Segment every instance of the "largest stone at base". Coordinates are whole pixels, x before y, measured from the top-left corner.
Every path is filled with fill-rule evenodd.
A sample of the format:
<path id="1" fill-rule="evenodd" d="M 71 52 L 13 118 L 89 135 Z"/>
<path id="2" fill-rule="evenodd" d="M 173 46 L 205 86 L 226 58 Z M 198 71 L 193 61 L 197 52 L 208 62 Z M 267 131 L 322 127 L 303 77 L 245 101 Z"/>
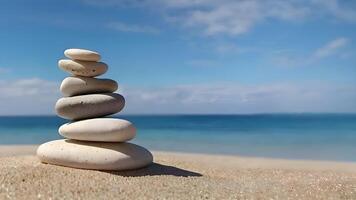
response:
<path id="1" fill-rule="evenodd" d="M 130 143 L 121 143 L 99 142 L 84 142 L 73 140 L 56 140 L 41 144 L 37 150 L 37 154 L 41 162 L 45 163 L 76 168 L 102 170 L 127 170 L 140 168 L 148 165 L 153 162 L 153 157 L 151 153 L 143 147 Z"/>

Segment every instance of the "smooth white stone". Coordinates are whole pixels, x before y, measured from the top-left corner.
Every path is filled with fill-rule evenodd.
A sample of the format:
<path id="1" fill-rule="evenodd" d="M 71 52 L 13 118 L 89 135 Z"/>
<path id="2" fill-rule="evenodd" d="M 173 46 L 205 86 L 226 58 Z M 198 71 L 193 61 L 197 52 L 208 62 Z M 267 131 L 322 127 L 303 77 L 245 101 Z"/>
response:
<path id="1" fill-rule="evenodd" d="M 119 94 L 115 93 L 104 93 L 102 94 L 92 94 L 69 97 L 60 98 L 56 103 L 55 108 L 57 114 L 61 117 L 66 119 L 75 120 L 85 119 L 92 118 L 101 117 L 109 115 L 114 114 L 121 111 L 125 104 L 125 100 L 123 96 Z"/>
<path id="2" fill-rule="evenodd" d="M 69 58 L 74 60 L 91 61 L 99 61 L 101 58 L 100 54 L 97 52 L 89 50 L 83 49 L 68 49 L 64 51 L 64 55 Z"/>
<path id="3" fill-rule="evenodd" d="M 153 160 L 152 154 L 146 149 L 140 146 L 130 143 L 118 143 L 96 142 L 87 142 L 72 140 L 56 140 L 41 144 L 37 150 L 37 155 L 41 162 L 51 164 L 76 168 L 102 170 L 125 170 L 141 168 L 150 164 Z"/>
<path id="4" fill-rule="evenodd" d="M 134 138 L 136 134 L 136 129 L 131 122 L 122 119 L 108 118 L 93 118 L 95 119 L 90 119 L 73 122 L 62 125 L 59 129 L 59 133 L 66 138 L 71 139 L 86 141 L 111 142 L 124 142 Z"/>
<path id="5" fill-rule="evenodd" d="M 86 77 L 74 76 L 76 77 L 68 77 L 63 80 L 60 87 L 60 90 L 64 96 L 71 96 L 87 94 L 100 93 L 108 93 L 116 91 L 118 89 L 118 85 L 116 81 L 109 79 L 102 79 Z"/>
<path id="6" fill-rule="evenodd" d="M 108 66 L 106 64 L 102 62 L 83 61 L 73 60 L 63 59 L 58 61 L 58 66 L 63 70 L 73 75 L 89 77 L 93 77 L 98 76 L 103 74 L 108 70 Z"/>

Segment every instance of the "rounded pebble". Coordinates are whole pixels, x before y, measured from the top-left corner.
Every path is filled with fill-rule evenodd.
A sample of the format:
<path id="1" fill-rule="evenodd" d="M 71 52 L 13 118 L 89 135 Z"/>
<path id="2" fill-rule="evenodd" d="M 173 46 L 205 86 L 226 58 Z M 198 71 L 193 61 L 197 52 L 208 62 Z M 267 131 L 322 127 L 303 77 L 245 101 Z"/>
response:
<path id="1" fill-rule="evenodd" d="M 100 93 L 107 93 L 116 91 L 118 89 L 118 85 L 116 81 L 109 79 L 102 79 L 86 77 L 74 76 L 76 77 L 68 77 L 63 80 L 60 87 L 60 90 L 64 96 L 71 96 L 87 94 Z"/>
<path id="2" fill-rule="evenodd" d="M 112 142 L 124 142 L 130 140 L 134 138 L 136 134 L 136 129 L 131 122 L 122 119 L 108 118 L 93 118 L 95 119 L 90 119 L 73 122 L 62 125 L 59 129 L 59 133 L 66 138 L 84 141 Z"/>
<path id="3" fill-rule="evenodd" d="M 115 93 L 104 93 L 102 94 L 93 94 L 83 95 L 71 97 L 65 97 L 60 99 L 56 102 L 55 109 L 57 114 L 61 117 L 66 119 L 75 120 L 85 119 L 92 118 L 101 117 L 109 115 L 114 114 L 121 111 L 125 104 L 125 100 L 123 96 L 119 94 Z"/>
<path id="4" fill-rule="evenodd" d="M 41 162 L 57 165 L 69 167 L 86 169 L 105 170 L 127 170 L 140 168 L 149 165 L 153 160 L 152 154 L 146 149 L 137 145 L 129 143 L 119 143 L 97 142 L 85 142 L 73 140 L 63 140 L 56 140 L 41 144 L 37 150 L 37 155 Z"/>
<path id="5" fill-rule="evenodd" d="M 101 58 L 100 54 L 97 52 L 89 50 L 83 49 L 68 49 L 64 51 L 64 55 L 69 58 L 74 60 L 89 61 L 99 61 Z"/>
<path id="6" fill-rule="evenodd" d="M 73 60 L 63 59 L 58 61 L 58 66 L 63 70 L 73 75 L 89 77 L 93 77 L 98 76 L 103 74 L 108 70 L 108 66 L 106 64 L 102 62 L 83 61 Z"/>

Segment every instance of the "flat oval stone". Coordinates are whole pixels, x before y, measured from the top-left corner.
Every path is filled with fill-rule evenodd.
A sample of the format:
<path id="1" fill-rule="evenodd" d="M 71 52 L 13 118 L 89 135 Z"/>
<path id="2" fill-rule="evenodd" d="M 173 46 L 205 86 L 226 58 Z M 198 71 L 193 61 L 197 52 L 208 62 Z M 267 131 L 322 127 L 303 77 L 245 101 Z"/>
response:
<path id="1" fill-rule="evenodd" d="M 127 170 L 141 168 L 150 164 L 153 160 L 152 154 L 146 149 L 140 146 L 130 143 L 119 143 L 97 142 L 85 142 L 73 140 L 56 140 L 41 144 L 37 150 L 37 155 L 41 162 L 51 164 L 69 167 L 86 169 L 105 170 Z"/>
<path id="2" fill-rule="evenodd" d="M 102 94 L 93 94 L 83 95 L 71 97 L 65 97 L 60 99 L 56 102 L 55 109 L 57 114 L 61 117 L 67 119 L 73 120 L 77 120 L 91 118 L 101 117 L 109 115 L 114 114 L 122 110 L 125 104 L 125 100 L 123 96 L 119 94 L 115 93 L 104 93 Z"/>
<path id="3" fill-rule="evenodd" d="M 136 134 L 136 129 L 131 122 L 122 119 L 108 118 L 93 118 L 95 119 L 90 119 L 73 122 L 62 125 L 59 129 L 59 133 L 66 138 L 71 139 L 86 141 L 111 142 L 124 142 L 134 138 Z"/>
<path id="4" fill-rule="evenodd" d="M 64 51 L 64 55 L 69 58 L 74 60 L 91 61 L 99 61 L 101 58 L 100 54 L 97 52 L 89 50 L 81 49 L 68 49 Z"/>
<path id="5" fill-rule="evenodd" d="M 68 77 L 63 80 L 60 87 L 60 90 L 64 96 L 71 96 L 87 94 L 98 93 L 107 93 L 116 91 L 118 89 L 118 85 L 116 81 L 109 79 L 102 79 L 86 77 L 74 76 L 76 77 Z"/>
<path id="6" fill-rule="evenodd" d="M 63 70 L 73 75 L 89 77 L 93 77 L 98 76 L 103 74 L 108 70 L 108 66 L 106 64 L 102 62 L 83 61 L 73 60 L 63 59 L 58 61 L 58 66 Z"/>

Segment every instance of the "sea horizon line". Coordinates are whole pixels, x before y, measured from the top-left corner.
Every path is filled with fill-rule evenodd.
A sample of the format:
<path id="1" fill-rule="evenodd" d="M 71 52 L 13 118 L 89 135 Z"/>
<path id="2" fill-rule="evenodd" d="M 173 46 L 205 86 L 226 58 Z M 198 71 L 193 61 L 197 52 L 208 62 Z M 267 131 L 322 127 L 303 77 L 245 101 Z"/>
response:
<path id="1" fill-rule="evenodd" d="M 269 116 L 276 115 L 356 115 L 356 112 L 263 112 L 259 113 L 133 113 L 117 114 L 108 116 L 108 117 L 113 116 L 111 117 L 124 116 L 260 116 L 271 115 Z M 55 114 L 31 114 L 9 115 L 1 115 L 0 113 L 0 117 L 59 117 Z"/>

